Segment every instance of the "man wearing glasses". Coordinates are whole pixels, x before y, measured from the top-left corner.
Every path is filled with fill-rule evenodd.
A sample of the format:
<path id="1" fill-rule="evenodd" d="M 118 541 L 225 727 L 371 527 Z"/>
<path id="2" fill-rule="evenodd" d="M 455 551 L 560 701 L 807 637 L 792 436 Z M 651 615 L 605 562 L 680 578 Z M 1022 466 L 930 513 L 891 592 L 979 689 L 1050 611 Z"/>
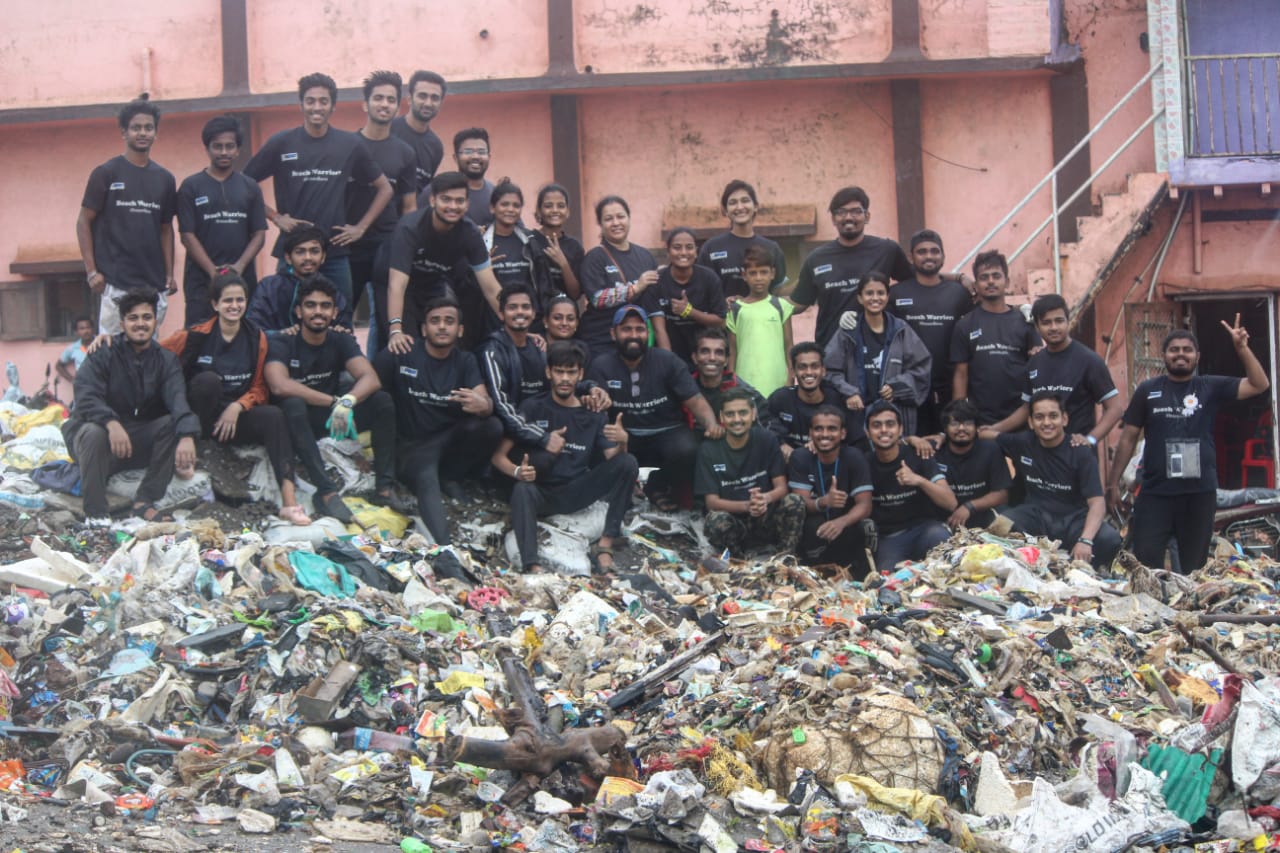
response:
<path id="1" fill-rule="evenodd" d="M 849 186 L 836 191 L 828 207 L 838 237 L 814 250 L 803 263 L 795 289 L 789 299 L 802 310 L 816 303 L 818 307 L 815 332 L 815 340 L 824 349 L 838 329 L 841 315 L 847 311 L 859 311 L 856 295 L 868 272 L 879 271 L 897 282 L 913 277 L 913 268 L 906 254 L 896 241 L 866 234 L 865 229 L 870 220 L 869 197 L 861 187 Z"/>

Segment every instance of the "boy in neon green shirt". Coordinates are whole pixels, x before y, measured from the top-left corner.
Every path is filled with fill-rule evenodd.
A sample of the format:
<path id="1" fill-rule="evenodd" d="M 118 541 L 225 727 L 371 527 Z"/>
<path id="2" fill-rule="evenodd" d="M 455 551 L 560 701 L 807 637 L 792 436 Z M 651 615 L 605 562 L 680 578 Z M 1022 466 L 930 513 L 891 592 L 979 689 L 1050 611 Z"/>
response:
<path id="1" fill-rule="evenodd" d="M 748 295 L 733 303 L 726 319 L 726 328 L 730 334 L 730 370 L 766 397 L 789 382 L 787 353 L 792 345 L 792 330 L 791 317 L 795 306 L 787 300 L 770 294 L 769 287 L 775 275 L 772 259 L 764 247 L 755 244 L 745 252 L 742 275 L 749 289 Z"/>

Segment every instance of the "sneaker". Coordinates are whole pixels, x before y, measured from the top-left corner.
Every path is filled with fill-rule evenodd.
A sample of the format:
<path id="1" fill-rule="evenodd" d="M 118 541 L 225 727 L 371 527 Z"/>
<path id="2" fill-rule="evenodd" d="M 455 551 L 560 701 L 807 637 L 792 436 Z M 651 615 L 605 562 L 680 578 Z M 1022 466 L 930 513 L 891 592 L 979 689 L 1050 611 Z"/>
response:
<path id="1" fill-rule="evenodd" d="M 113 522 L 111 518 L 106 516 L 100 517 L 86 517 L 84 521 L 84 526 L 91 529 L 108 529 L 112 526 Z"/>
<path id="2" fill-rule="evenodd" d="M 379 506 L 389 508 L 402 515 L 414 515 L 417 510 L 417 504 L 415 500 L 410 500 L 403 497 L 394 489 L 386 493 L 376 491 L 367 499 L 370 503 Z"/>
<path id="3" fill-rule="evenodd" d="M 317 497 L 315 501 L 316 510 L 321 513 L 332 517 L 345 524 L 353 523 L 355 519 L 351 511 L 347 508 L 340 495 L 336 493 L 332 493 L 324 497 Z"/>

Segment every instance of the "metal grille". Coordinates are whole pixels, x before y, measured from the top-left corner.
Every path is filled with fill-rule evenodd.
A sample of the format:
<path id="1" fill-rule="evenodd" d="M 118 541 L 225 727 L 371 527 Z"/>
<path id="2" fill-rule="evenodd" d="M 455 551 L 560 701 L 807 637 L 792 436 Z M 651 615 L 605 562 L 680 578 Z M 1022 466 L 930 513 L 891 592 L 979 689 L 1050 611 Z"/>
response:
<path id="1" fill-rule="evenodd" d="M 1128 375 L 1130 396 L 1140 382 L 1164 373 L 1165 369 L 1161 345 L 1165 336 L 1176 326 L 1181 307 L 1175 303 L 1127 303 L 1124 307 L 1127 338 Z"/>
<path id="2" fill-rule="evenodd" d="M 1280 54 L 1189 55 L 1185 62 L 1185 89 L 1188 101 L 1188 155 L 1200 157 L 1263 156 L 1280 153 Z"/>

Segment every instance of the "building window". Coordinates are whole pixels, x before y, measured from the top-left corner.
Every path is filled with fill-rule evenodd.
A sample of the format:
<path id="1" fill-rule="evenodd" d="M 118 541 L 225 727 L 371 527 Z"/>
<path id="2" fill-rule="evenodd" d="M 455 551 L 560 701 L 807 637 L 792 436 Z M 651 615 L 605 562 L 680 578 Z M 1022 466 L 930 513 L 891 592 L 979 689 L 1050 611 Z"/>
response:
<path id="1" fill-rule="evenodd" d="M 71 340 L 74 336 L 75 318 L 86 315 L 97 325 L 96 301 L 82 274 L 50 274 L 41 278 L 0 283 L 0 340 Z"/>

